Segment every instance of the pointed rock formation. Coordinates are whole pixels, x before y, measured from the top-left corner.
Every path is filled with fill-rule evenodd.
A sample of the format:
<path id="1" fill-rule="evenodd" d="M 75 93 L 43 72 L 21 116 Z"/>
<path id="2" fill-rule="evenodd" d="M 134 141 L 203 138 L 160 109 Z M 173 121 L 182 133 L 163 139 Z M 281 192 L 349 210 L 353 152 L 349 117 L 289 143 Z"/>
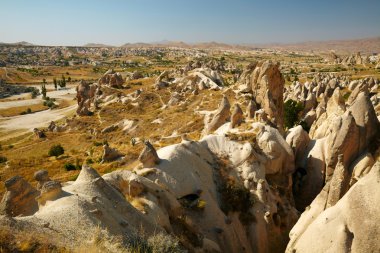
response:
<path id="1" fill-rule="evenodd" d="M 283 128 L 284 106 L 283 99 L 284 89 L 284 85 L 285 81 L 279 69 L 279 64 L 266 61 L 258 65 L 254 71 L 252 75 L 251 85 L 252 92 L 256 102 L 261 106 L 271 119 L 275 120 L 277 126 L 281 129 Z"/>
<path id="2" fill-rule="evenodd" d="M 233 109 L 231 117 L 231 127 L 233 128 L 240 125 L 243 121 L 243 112 L 238 103 L 236 103 L 233 108 Z"/>
<path id="3" fill-rule="evenodd" d="M 256 109 L 257 111 L 257 106 L 254 100 L 250 100 L 250 102 L 249 102 L 246 110 L 247 116 L 249 119 L 253 119 L 255 115 Z"/>
<path id="4" fill-rule="evenodd" d="M 152 144 L 148 141 L 146 141 L 144 142 L 145 146 L 138 158 L 138 159 L 142 164 L 144 168 L 154 167 L 155 166 L 158 164 L 159 164 L 160 160 L 155 149 Z"/>
<path id="5" fill-rule="evenodd" d="M 207 128 L 207 132 L 210 133 L 214 131 L 220 127 L 222 125 L 227 122 L 230 118 L 231 113 L 230 112 L 230 104 L 227 97 L 225 96 L 224 95 L 218 109 L 217 110 L 211 121 L 208 125 Z"/>

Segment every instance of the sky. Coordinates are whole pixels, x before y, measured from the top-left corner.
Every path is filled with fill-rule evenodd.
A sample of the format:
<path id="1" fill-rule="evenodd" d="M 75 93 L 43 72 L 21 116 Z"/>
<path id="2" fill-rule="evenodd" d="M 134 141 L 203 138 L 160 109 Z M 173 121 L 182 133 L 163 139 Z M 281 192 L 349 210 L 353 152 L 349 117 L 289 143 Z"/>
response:
<path id="1" fill-rule="evenodd" d="M 233 44 L 286 43 L 343 39 L 350 39 L 376 37 L 380 36 L 380 0 L 257 0 L 96 0 L 0 0 L 0 42 L 11 42 L 26 41 L 34 44 L 45 45 L 82 45 L 88 43 L 101 43 L 118 46 L 126 43 L 145 42 L 150 43 L 164 40 L 179 41 L 190 43 L 215 41 Z"/>

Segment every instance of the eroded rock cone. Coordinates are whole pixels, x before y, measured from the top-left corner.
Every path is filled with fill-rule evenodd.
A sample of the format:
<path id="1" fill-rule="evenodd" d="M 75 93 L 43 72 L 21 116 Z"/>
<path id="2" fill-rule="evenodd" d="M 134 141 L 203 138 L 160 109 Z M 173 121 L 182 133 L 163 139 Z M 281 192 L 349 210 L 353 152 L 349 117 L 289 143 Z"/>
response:
<path id="1" fill-rule="evenodd" d="M 34 173 L 34 179 L 38 182 L 37 186 L 37 190 L 40 190 L 44 184 L 44 183 L 49 181 L 51 180 L 48 175 L 48 171 L 44 170 L 40 170 Z"/>
<path id="2" fill-rule="evenodd" d="M 160 160 L 155 149 L 152 144 L 148 141 L 146 141 L 144 142 L 145 146 L 138 158 L 138 160 L 142 163 L 143 167 L 153 167 L 159 163 L 160 161 Z"/>
<path id="3" fill-rule="evenodd" d="M 5 181 L 5 185 L 6 191 L 0 204 L 0 214 L 5 214 L 13 217 L 16 216 L 26 216 L 34 214 L 38 209 L 38 205 L 35 199 L 38 195 L 38 191 L 34 188 L 25 180 L 20 176 L 15 176 Z"/>
<path id="4" fill-rule="evenodd" d="M 227 97 L 225 96 L 224 95 L 217 111 L 211 121 L 208 126 L 208 131 L 209 133 L 214 131 L 229 120 L 231 114 L 230 111 L 230 104 Z"/>
<path id="5" fill-rule="evenodd" d="M 233 111 L 231 117 L 231 127 L 233 128 L 240 125 L 243 121 L 243 112 L 239 105 L 239 104 L 236 103 L 234 106 Z"/>
<path id="6" fill-rule="evenodd" d="M 349 172 L 348 171 L 345 167 L 343 163 L 343 155 L 339 155 L 337 164 L 334 170 L 333 176 L 332 176 L 329 187 L 329 191 L 327 199 L 326 208 L 333 206 L 341 199 L 348 189 L 350 178 Z"/>

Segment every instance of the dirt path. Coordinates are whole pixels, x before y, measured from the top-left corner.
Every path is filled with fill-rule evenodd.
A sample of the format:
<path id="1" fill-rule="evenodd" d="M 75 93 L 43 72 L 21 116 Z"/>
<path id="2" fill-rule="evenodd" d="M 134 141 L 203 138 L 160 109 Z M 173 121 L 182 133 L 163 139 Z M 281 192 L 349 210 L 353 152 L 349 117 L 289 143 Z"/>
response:
<path id="1" fill-rule="evenodd" d="M 0 117 L 0 131 L 4 133 L 10 132 L 10 134 L 2 137 L 1 140 L 4 140 L 17 137 L 29 132 L 31 132 L 34 128 L 38 128 L 47 127 L 51 121 L 57 121 L 63 118 L 71 115 L 75 112 L 77 105 L 73 105 L 60 109 L 46 110 L 29 114 L 10 117 Z M 40 103 L 44 103 L 40 95 L 39 97 L 34 99 L 12 100 L 4 101 L 0 102 L 0 109 L 6 109 L 15 107 L 32 105 Z M 72 101 L 76 93 L 75 88 L 70 88 L 65 90 L 51 91 L 46 94 L 50 97 L 63 100 Z"/>
<path id="2" fill-rule="evenodd" d="M 51 121 L 56 121 L 61 119 L 72 114 L 76 110 L 77 105 L 73 105 L 62 109 L 47 110 L 30 114 L 4 118 L 0 122 L 0 129 L 4 131 L 15 130 L 19 130 L 23 129 L 27 131 L 31 131 L 35 128 L 43 127 L 47 127 Z"/>
<path id="3" fill-rule="evenodd" d="M 0 101 L 0 109 L 5 109 L 15 107 L 25 106 L 43 103 L 42 97 L 41 95 L 34 99 L 22 99 L 18 100 L 17 98 L 21 98 L 21 96 L 25 96 L 25 94 L 21 94 L 23 95 L 17 95 L 10 97 L 5 101 Z M 47 96 L 51 98 L 61 99 L 66 100 L 72 100 L 74 97 L 76 93 L 75 88 L 70 88 L 72 89 L 53 91 L 47 92 Z"/>

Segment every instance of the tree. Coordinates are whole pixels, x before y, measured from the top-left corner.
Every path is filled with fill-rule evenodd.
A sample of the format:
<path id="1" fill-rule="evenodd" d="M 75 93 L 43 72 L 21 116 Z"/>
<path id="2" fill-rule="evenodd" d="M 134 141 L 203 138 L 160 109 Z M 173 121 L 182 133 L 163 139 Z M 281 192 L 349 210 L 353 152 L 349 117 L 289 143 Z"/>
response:
<path id="1" fill-rule="evenodd" d="M 302 103 L 298 102 L 298 103 L 295 101 L 290 99 L 284 103 L 284 124 L 287 129 L 291 128 L 297 124 L 299 123 L 299 115 L 301 111 L 302 113 L 303 107 Z"/>
<path id="2" fill-rule="evenodd" d="M 46 99 L 46 95 L 47 91 L 44 83 L 41 87 L 41 92 L 43 99 Z"/>
<path id="3" fill-rule="evenodd" d="M 57 90 L 57 81 L 55 77 L 53 80 L 53 81 L 55 89 Z"/>
<path id="4" fill-rule="evenodd" d="M 62 89 L 64 87 L 66 87 L 66 80 L 64 75 L 62 75 L 61 85 Z"/>
<path id="5" fill-rule="evenodd" d="M 47 79 L 43 78 L 43 83 L 46 84 L 46 80 Z"/>

